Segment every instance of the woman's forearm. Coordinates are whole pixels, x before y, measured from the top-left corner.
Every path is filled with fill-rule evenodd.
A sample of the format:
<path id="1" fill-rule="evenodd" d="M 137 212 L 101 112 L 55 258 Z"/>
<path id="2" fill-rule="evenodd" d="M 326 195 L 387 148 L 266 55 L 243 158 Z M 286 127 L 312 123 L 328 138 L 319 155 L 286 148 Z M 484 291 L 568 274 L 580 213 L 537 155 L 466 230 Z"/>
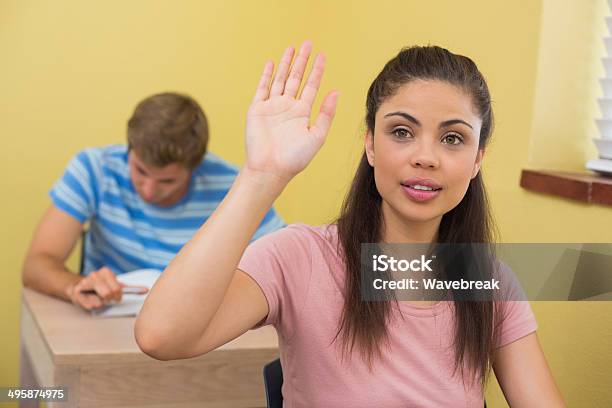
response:
<path id="1" fill-rule="evenodd" d="M 312 106 L 319 88 L 325 65 L 325 56 L 318 54 L 299 97 L 298 92 L 312 48 L 310 41 L 304 41 L 293 66 L 294 48 L 286 48 L 273 78 L 274 65 L 271 61 L 265 64 L 252 102 L 247 113 L 245 138 L 247 154 L 246 164 L 226 197 L 206 222 L 169 265 L 151 291 L 136 322 L 135 333 L 138 344 L 145 352 L 158 358 L 178 358 L 195 355 L 207 348 L 197 345 L 206 338 L 214 338 L 215 344 L 233 337 L 237 333 L 211 333 L 207 330 L 220 307 L 234 277 L 236 268 L 248 243 L 267 212 L 288 182 L 305 168 L 322 146 L 326 138 L 334 116 L 338 96 L 338 92 L 331 92 L 324 98 L 315 121 L 310 121 Z M 237 296 L 249 296 L 247 290 Z M 235 321 L 229 321 L 228 325 L 240 325 Z M 253 299 L 242 299 L 257 302 L 255 294 Z"/>
<path id="2" fill-rule="evenodd" d="M 169 354 L 193 347 L 202 336 L 222 301 L 232 279 L 237 266 L 247 245 L 270 207 L 286 185 L 286 181 L 273 175 L 243 169 L 237 178 L 226 197 L 206 222 L 171 262 L 149 294 L 136 322 L 136 337 L 139 342 L 149 342 L 151 349 L 164 350 Z"/>

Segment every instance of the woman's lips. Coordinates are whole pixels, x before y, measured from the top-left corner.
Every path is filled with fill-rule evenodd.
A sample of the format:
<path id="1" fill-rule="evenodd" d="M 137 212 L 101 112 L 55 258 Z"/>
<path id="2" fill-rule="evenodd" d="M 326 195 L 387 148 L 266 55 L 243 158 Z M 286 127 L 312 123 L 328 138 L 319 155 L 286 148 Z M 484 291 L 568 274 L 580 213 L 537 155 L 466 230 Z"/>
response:
<path id="1" fill-rule="evenodd" d="M 433 199 L 441 193 L 441 189 L 429 191 L 425 190 L 421 190 L 415 189 L 409 186 L 401 184 L 402 188 L 408 197 L 413 200 L 419 202 L 423 202 L 428 201 Z"/>

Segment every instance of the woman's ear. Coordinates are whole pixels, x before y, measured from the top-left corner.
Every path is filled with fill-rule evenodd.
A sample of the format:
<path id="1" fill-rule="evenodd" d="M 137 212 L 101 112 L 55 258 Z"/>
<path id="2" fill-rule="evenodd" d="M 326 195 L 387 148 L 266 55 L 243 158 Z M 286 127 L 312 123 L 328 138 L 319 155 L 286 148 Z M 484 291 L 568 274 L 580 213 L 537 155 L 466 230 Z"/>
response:
<path id="1" fill-rule="evenodd" d="M 479 149 L 477 153 L 476 159 L 474 165 L 472 175 L 472 179 L 476 177 L 481 167 L 484 154 L 485 154 L 485 149 Z"/>
<path id="2" fill-rule="evenodd" d="M 369 129 L 365 136 L 365 150 L 368 162 L 370 166 L 374 167 L 374 138 L 372 133 Z"/>

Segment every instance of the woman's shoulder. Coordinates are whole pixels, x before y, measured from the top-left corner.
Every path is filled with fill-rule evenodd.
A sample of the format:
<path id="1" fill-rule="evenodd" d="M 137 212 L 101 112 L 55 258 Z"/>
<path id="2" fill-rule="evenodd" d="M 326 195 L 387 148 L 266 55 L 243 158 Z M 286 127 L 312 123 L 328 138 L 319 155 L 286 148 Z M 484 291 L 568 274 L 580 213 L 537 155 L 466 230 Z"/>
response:
<path id="1" fill-rule="evenodd" d="M 287 227 L 288 233 L 293 234 L 300 239 L 322 249 L 330 250 L 336 253 L 338 246 L 338 232 L 337 225 L 335 224 L 310 225 L 302 223 L 294 223 L 296 224 L 291 224 Z"/>
<path id="2" fill-rule="evenodd" d="M 311 225 L 303 223 L 292 223 L 268 235 L 271 239 L 273 238 L 277 240 L 287 238 L 297 239 L 303 241 L 314 241 L 319 240 L 332 243 L 337 241 L 337 225 L 333 224 Z"/>
<path id="3" fill-rule="evenodd" d="M 301 254 L 311 257 L 316 253 L 322 254 L 327 258 L 329 257 L 336 258 L 338 253 L 338 234 L 336 224 L 310 225 L 303 223 L 293 223 L 281 228 L 254 241 L 251 245 L 262 250 L 268 249 L 274 252 L 294 256 Z"/>

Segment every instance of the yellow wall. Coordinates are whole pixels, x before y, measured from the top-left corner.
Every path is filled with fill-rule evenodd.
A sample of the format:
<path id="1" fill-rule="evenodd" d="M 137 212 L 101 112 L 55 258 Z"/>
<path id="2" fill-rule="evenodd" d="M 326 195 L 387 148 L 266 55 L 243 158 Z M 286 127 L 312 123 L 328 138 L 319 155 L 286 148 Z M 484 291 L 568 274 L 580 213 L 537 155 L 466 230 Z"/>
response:
<path id="1" fill-rule="evenodd" d="M 0 299 L 0 385 L 15 385 L 18 377 L 18 315 L 21 261 L 38 217 L 49 202 L 46 192 L 74 153 L 84 147 L 124 141 L 124 126 L 135 104 L 146 95 L 165 90 L 188 92 L 201 102 L 211 121 L 211 150 L 238 164 L 244 160 L 243 138 L 244 116 L 262 65 L 267 58 L 277 58 L 285 46 L 309 38 L 328 55 L 329 67 L 322 88 L 341 90 L 340 106 L 328 142 L 309 168 L 289 186 L 276 205 L 288 222 L 324 223 L 335 216 L 361 150 L 363 106 L 367 87 L 382 65 L 404 45 L 435 43 L 472 57 L 488 79 L 494 100 L 497 120 L 494 142 L 486 156 L 484 172 L 504 241 L 515 242 L 612 242 L 612 232 L 601 227 L 612 224 L 610 207 L 589 206 L 526 192 L 517 186 L 521 168 L 528 166 L 579 169 L 586 156 L 595 153 L 586 140 L 593 134 L 595 81 L 602 44 L 588 44 L 588 53 L 579 39 L 594 41 L 593 23 L 601 36 L 605 5 L 602 0 L 474 1 L 311 1 L 167 1 L 45 2 L 2 0 L 0 4 L 0 133 L 3 147 L 0 171 L 3 191 L 2 212 Z M 602 386 L 611 375 L 612 309 L 608 304 L 548 303 L 534 305 L 544 349 L 569 406 L 592 406 L 612 400 L 612 391 Z M 493 386 L 486 397 L 492 406 L 502 406 L 499 391 Z M 564 22 L 555 22 L 555 11 Z"/>
<path id="2" fill-rule="evenodd" d="M 508 186 L 499 185 L 492 190 L 496 211 L 505 240 L 511 242 L 612 242 L 612 207 L 588 205 L 527 192 L 517 187 L 519 167 L 576 171 L 583 171 L 587 160 L 596 158 L 597 154 L 591 139 L 599 136 L 594 119 L 600 115 L 596 99 L 603 94 L 596 78 L 603 76 L 601 57 L 606 56 L 602 38 L 608 34 L 604 17 L 610 13 L 604 0 L 543 0 L 536 77 L 531 125 L 529 145 L 514 146 L 510 140 L 516 135 L 507 134 L 507 148 L 511 155 L 518 152 L 517 165 L 507 173 Z M 582 407 L 609 406 L 612 399 L 612 348 L 612 302 L 531 302 L 539 325 L 539 336 L 549 363 L 569 406 Z M 495 406 L 504 406 L 499 391 L 493 386 L 487 399 Z"/>

